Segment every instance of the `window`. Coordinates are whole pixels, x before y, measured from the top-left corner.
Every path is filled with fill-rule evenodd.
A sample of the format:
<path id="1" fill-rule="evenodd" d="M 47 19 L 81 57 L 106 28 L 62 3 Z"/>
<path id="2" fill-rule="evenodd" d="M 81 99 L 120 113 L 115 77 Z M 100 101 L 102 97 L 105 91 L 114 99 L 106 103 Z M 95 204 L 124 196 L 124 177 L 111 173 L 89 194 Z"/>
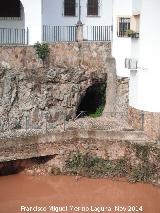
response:
<path id="1" fill-rule="evenodd" d="M 99 14 L 99 0 L 88 0 L 87 9 L 87 15 L 90 16 L 98 16 Z"/>
<path id="2" fill-rule="evenodd" d="M 130 31 L 130 23 L 131 21 L 129 17 L 119 17 L 118 20 L 118 25 L 117 34 L 119 37 L 123 37 L 127 36 L 126 33 L 129 29 Z"/>
<path id="3" fill-rule="evenodd" d="M 76 10 L 76 2 L 75 1 L 77 0 L 64 0 L 64 16 L 75 16 Z"/>
<path id="4" fill-rule="evenodd" d="M 2 2 L 1 0 L 0 13 L 0 17 L 5 17 L 3 18 L 12 17 L 18 17 L 16 18 L 20 17 L 21 14 L 20 13 L 21 4 L 19 0 L 3 0 Z"/>

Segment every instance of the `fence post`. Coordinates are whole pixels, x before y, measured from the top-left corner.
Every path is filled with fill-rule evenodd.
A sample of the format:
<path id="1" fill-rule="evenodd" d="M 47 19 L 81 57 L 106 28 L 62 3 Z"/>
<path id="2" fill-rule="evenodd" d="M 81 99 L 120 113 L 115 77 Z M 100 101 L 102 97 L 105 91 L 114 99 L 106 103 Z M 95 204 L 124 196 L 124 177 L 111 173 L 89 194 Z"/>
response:
<path id="1" fill-rule="evenodd" d="M 144 131 L 144 111 L 141 111 L 141 130 Z"/>
<path id="2" fill-rule="evenodd" d="M 64 112 L 64 132 L 66 129 L 66 114 Z"/>
<path id="3" fill-rule="evenodd" d="M 27 132 L 28 126 L 28 112 L 26 111 L 24 112 L 25 122 L 25 128 Z"/>
<path id="4" fill-rule="evenodd" d="M 29 43 L 29 28 L 27 26 L 27 33 L 26 38 L 27 36 L 26 41 L 27 46 Z"/>
<path id="5" fill-rule="evenodd" d="M 77 23 L 76 28 L 76 41 L 79 42 L 83 41 L 83 24 L 79 23 Z"/>
<path id="6" fill-rule="evenodd" d="M 47 122 L 48 116 L 48 112 L 46 112 L 45 115 L 45 130 L 46 134 L 48 130 L 48 120 Z"/>

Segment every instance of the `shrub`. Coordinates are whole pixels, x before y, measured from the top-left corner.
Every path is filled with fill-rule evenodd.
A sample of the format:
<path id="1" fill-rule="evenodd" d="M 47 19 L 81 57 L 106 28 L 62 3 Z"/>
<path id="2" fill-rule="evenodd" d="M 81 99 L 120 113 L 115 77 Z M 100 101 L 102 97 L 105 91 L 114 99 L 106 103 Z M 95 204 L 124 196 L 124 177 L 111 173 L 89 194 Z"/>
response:
<path id="1" fill-rule="evenodd" d="M 49 48 L 47 43 L 41 43 L 37 42 L 34 46 L 34 47 L 39 58 L 42 59 L 43 62 L 47 57 L 49 54 Z"/>

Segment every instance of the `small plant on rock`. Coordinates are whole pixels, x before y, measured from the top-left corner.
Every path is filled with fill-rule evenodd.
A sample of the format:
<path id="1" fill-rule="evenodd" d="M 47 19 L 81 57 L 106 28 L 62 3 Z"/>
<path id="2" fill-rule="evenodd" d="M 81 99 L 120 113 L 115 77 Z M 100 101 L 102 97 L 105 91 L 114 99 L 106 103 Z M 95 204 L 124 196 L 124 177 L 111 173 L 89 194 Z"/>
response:
<path id="1" fill-rule="evenodd" d="M 49 54 L 49 47 L 47 43 L 40 43 L 38 42 L 34 44 L 34 47 L 39 58 L 42 59 L 43 63 L 44 61 L 48 56 Z"/>

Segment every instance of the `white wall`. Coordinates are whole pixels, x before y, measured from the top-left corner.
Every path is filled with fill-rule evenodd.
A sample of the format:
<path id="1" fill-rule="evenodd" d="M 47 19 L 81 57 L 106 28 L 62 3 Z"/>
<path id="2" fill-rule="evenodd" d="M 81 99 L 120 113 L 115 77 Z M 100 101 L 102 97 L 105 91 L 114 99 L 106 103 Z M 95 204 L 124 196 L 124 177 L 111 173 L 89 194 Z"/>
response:
<path id="1" fill-rule="evenodd" d="M 131 41 L 131 58 L 138 59 L 139 57 L 139 52 L 140 46 L 139 37 L 138 39 L 134 38 L 132 38 Z"/>
<path id="2" fill-rule="evenodd" d="M 141 8 L 142 0 L 131 0 L 133 1 L 132 6 L 133 15 L 140 14 Z"/>
<path id="3" fill-rule="evenodd" d="M 68 17 L 63 15 L 63 0 L 43 0 L 43 25 L 50 25 L 69 26 L 73 26 L 77 24 L 78 20 L 79 11 L 78 0 L 76 0 L 77 5 L 76 10 L 76 16 L 74 17 L 72 16 Z M 112 25 L 112 0 L 101 0 L 100 15 L 99 17 L 88 17 L 87 14 L 87 0 L 81 0 L 81 20 L 84 25 L 85 23 L 84 29 L 87 29 L 85 27 L 85 26 L 90 25 Z M 86 31 L 84 30 L 84 34 L 86 35 L 85 33 Z"/>
<path id="4" fill-rule="evenodd" d="M 74 18 L 73 16 L 69 17 L 63 15 L 63 1 L 65 0 L 43 0 L 43 24 L 46 25 L 60 25 L 65 26 L 74 25 L 77 23 L 78 19 L 78 11 L 79 13 L 78 6 L 78 0 L 76 0 L 77 5 L 76 10 L 76 15 Z M 82 23 L 88 25 L 112 25 L 112 0 L 101 0 L 101 4 L 100 15 L 99 17 L 87 17 L 87 0 L 81 0 L 81 11 Z"/>
<path id="5" fill-rule="evenodd" d="M 159 57 L 160 45 L 160 24 L 159 26 L 160 15 L 159 11 L 160 7 L 160 0 L 142 0 L 141 17 L 140 32 L 139 63 L 139 68 L 137 72 L 137 80 L 138 78 L 137 85 L 138 91 L 134 98 L 136 100 L 132 101 L 130 100 L 130 105 L 139 109 L 156 112 L 160 112 L 160 100 L 159 96 L 160 88 L 160 65 L 159 61 L 160 61 Z M 131 82 L 134 81 L 134 77 L 133 79 L 131 75 Z"/>
<path id="6" fill-rule="evenodd" d="M 41 0 L 21 0 L 22 3 L 24 7 L 25 17 L 25 27 L 28 27 L 29 29 L 29 44 L 33 44 L 38 41 L 41 41 L 42 39 L 42 4 Z"/>
<path id="7" fill-rule="evenodd" d="M 129 70 L 124 68 L 126 67 L 124 65 L 125 63 L 125 58 L 130 58 L 131 56 L 131 38 L 129 38 L 117 37 L 117 18 L 120 17 L 130 17 L 132 13 L 132 0 L 113 0 L 113 30 L 114 28 L 113 37 L 112 53 L 116 60 L 117 74 L 118 76 L 127 77 L 129 76 Z"/>
<path id="8" fill-rule="evenodd" d="M 135 70 L 131 70 L 130 73 L 129 89 L 129 102 L 130 106 L 135 106 L 136 104 L 136 99 L 138 92 L 138 78 L 137 71 Z"/>

